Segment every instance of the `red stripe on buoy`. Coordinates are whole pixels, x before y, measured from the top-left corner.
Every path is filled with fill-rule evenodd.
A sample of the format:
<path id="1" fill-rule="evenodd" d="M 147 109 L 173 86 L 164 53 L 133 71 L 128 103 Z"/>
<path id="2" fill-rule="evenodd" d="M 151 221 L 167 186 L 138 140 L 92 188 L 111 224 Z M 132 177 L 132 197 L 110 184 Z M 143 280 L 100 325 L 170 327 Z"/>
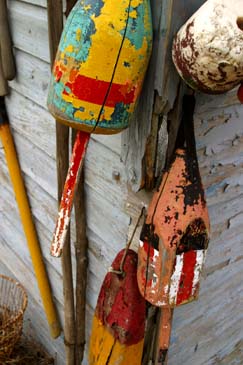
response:
<path id="1" fill-rule="evenodd" d="M 179 285 L 176 304 L 178 305 L 182 303 L 190 298 L 192 291 L 194 275 L 197 257 L 197 252 L 192 250 L 184 253 L 183 262 L 183 266 Z"/>
<path id="2" fill-rule="evenodd" d="M 105 102 L 104 106 L 111 107 L 115 107 L 117 103 L 132 104 L 135 100 L 135 95 L 136 87 L 132 86 L 128 83 L 124 85 L 113 83 L 110 88 L 110 82 L 95 79 L 85 76 L 81 75 L 77 75 L 73 81 L 74 82 L 68 82 L 64 85 L 69 88 L 71 92 L 77 99 L 81 100 L 95 104 L 101 105 Z M 69 95 L 68 91 L 64 90 L 64 95 Z M 106 96 L 109 89 L 109 93 L 107 99 Z"/>

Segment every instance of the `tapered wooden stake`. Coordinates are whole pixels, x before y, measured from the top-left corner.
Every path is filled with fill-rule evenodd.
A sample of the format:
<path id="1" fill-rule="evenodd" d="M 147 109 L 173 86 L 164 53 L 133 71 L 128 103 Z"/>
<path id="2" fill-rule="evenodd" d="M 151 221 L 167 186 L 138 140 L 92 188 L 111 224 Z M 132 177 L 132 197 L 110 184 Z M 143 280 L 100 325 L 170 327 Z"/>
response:
<path id="1" fill-rule="evenodd" d="M 70 235 L 68 231 L 64 249 L 64 254 L 62 258 L 63 282 L 64 306 L 64 317 L 65 323 L 64 332 L 65 340 L 66 362 L 67 365 L 75 365 L 75 324 L 74 301 L 72 269 L 70 246 Z M 69 164 L 69 128 L 66 126 L 56 122 L 56 144 L 57 166 L 58 192 L 58 201 L 60 204 L 63 189 Z M 53 63 L 62 31 L 63 25 L 63 4 L 62 0 L 47 0 L 48 12 L 49 44 L 50 48 L 51 64 Z"/>
<path id="2" fill-rule="evenodd" d="M 155 350 L 154 355 L 154 364 L 157 365 L 167 365 L 168 361 L 168 351 L 170 342 L 171 330 L 172 327 L 173 309 L 169 307 L 167 308 L 163 308 L 159 309 L 158 315 L 157 328 L 157 334 Z"/>
<path id="3" fill-rule="evenodd" d="M 84 169 L 82 169 L 80 179 L 77 188 L 77 193 L 74 199 L 75 216 L 76 224 L 76 242 L 75 246 L 76 262 L 76 365 L 80 365 L 82 363 L 85 345 L 85 314 L 86 294 L 87 272 L 88 260 L 87 256 L 88 242 L 86 235 L 86 224 L 84 184 Z M 73 130 L 73 142 L 77 132 Z"/>

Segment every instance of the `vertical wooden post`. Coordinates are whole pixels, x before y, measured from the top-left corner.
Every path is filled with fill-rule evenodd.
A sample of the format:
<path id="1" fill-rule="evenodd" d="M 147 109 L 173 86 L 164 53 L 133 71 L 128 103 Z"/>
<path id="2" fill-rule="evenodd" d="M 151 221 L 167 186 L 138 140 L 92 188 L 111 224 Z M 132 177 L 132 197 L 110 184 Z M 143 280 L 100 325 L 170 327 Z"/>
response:
<path id="1" fill-rule="evenodd" d="M 70 233 L 68 232 L 65 245 L 63 251 L 62 260 L 63 282 L 64 306 L 64 317 L 65 321 L 64 332 L 66 356 L 66 365 L 75 365 L 75 321 L 74 298 L 71 255 L 70 242 Z M 57 167 L 58 189 L 58 202 L 60 203 L 62 193 L 69 165 L 69 128 L 57 122 L 56 123 L 56 145 Z M 50 49 L 51 64 L 53 64 L 63 27 L 63 4 L 62 0 L 47 0 L 48 12 L 49 41 Z"/>
<path id="2" fill-rule="evenodd" d="M 76 265 L 76 365 L 80 365 L 82 363 L 84 351 L 85 343 L 85 316 L 86 294 L 87 272 L 88 260 L 87 256 L 88 242 L 86 235 L 86 212 L 85 205 L 84 182 L 84 167 L 81 172 L 80 180 L 79 180 L 74 200 L 74 204 L 76 225 L 76 241 L 75 245 Z M 75 140 L 77 132 L 74 129 L 72 132 L 72 138 L 73 144 Z"/>

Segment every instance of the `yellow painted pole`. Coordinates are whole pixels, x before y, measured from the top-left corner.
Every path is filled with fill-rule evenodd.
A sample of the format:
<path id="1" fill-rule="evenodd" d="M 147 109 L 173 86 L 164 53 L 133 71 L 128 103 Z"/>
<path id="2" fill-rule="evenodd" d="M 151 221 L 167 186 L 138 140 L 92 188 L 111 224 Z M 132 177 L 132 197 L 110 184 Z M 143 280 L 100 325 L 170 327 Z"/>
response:
<path id="1" fill-rule="evenodd" d="M 55 306 L 52 297 L 51 290 L 44 264 L 40 247 L 37 236 L 36 230 L 34 225 L 30 207 L 24 184 L 18 159 L 10 127 L 7 121 L 3 122 L 0 117 L 0 136 L 4 149 L 9 172 L 19 210 L 22 223 L 30 253 L 42 300 L 48 323 L 49 323 L 51 336 L 56 339 L 60 334 L 61 330 Z M 6 114 L 4 109 L 4 113 L 0 113 L 1 117 Z M 1 96 L 0 99 L 4 99 Z M 0 111 L 2 112 L 2 107 Z"/>

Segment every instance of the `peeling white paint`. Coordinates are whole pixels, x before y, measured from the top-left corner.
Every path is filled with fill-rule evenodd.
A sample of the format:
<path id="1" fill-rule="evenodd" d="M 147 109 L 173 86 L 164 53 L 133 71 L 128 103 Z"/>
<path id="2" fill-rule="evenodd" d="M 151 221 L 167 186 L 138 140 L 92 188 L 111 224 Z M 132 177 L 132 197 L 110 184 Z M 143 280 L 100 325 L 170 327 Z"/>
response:
<path id="1" fill-rule="evenodd" d="M 171 305 L 173 303 L 175 304 L 177 300 L 177 297 L 178 291 L 181 275 L 182 270 L 183 266 L 184 253 L 180 254 L 182 255 L 176 255 L 176 262 L 174 271 L 171 277 L 170 287 L 170 291 L 169 296 Z"/>
<path id="2" fill-rule="evenodd" d="M 192 296 L 194 295 L 196 290 L 197 290 L 198 284 L 199 284 L 200 276 L 205 259 L 206 254 L 206 250 L 197 250 L 196 263 L 194 271 L 194 274 L 192 288 Z"/>
<path id="3" fill-rule="evenodd" d="M 218 93 L 230 90 L 243 79 L 243 50 L 241 46 L 243 42 L 243 4 L 242 0 L 208 0 L 202 6 L 186 23 L 179 31 L 175 40 L 173 47 L 173 59 L 180 76 L 192 87 L 199 90 L 210 93 Z M 241 19 L 241 25 L 238 24 L 238 18 Z"/>

